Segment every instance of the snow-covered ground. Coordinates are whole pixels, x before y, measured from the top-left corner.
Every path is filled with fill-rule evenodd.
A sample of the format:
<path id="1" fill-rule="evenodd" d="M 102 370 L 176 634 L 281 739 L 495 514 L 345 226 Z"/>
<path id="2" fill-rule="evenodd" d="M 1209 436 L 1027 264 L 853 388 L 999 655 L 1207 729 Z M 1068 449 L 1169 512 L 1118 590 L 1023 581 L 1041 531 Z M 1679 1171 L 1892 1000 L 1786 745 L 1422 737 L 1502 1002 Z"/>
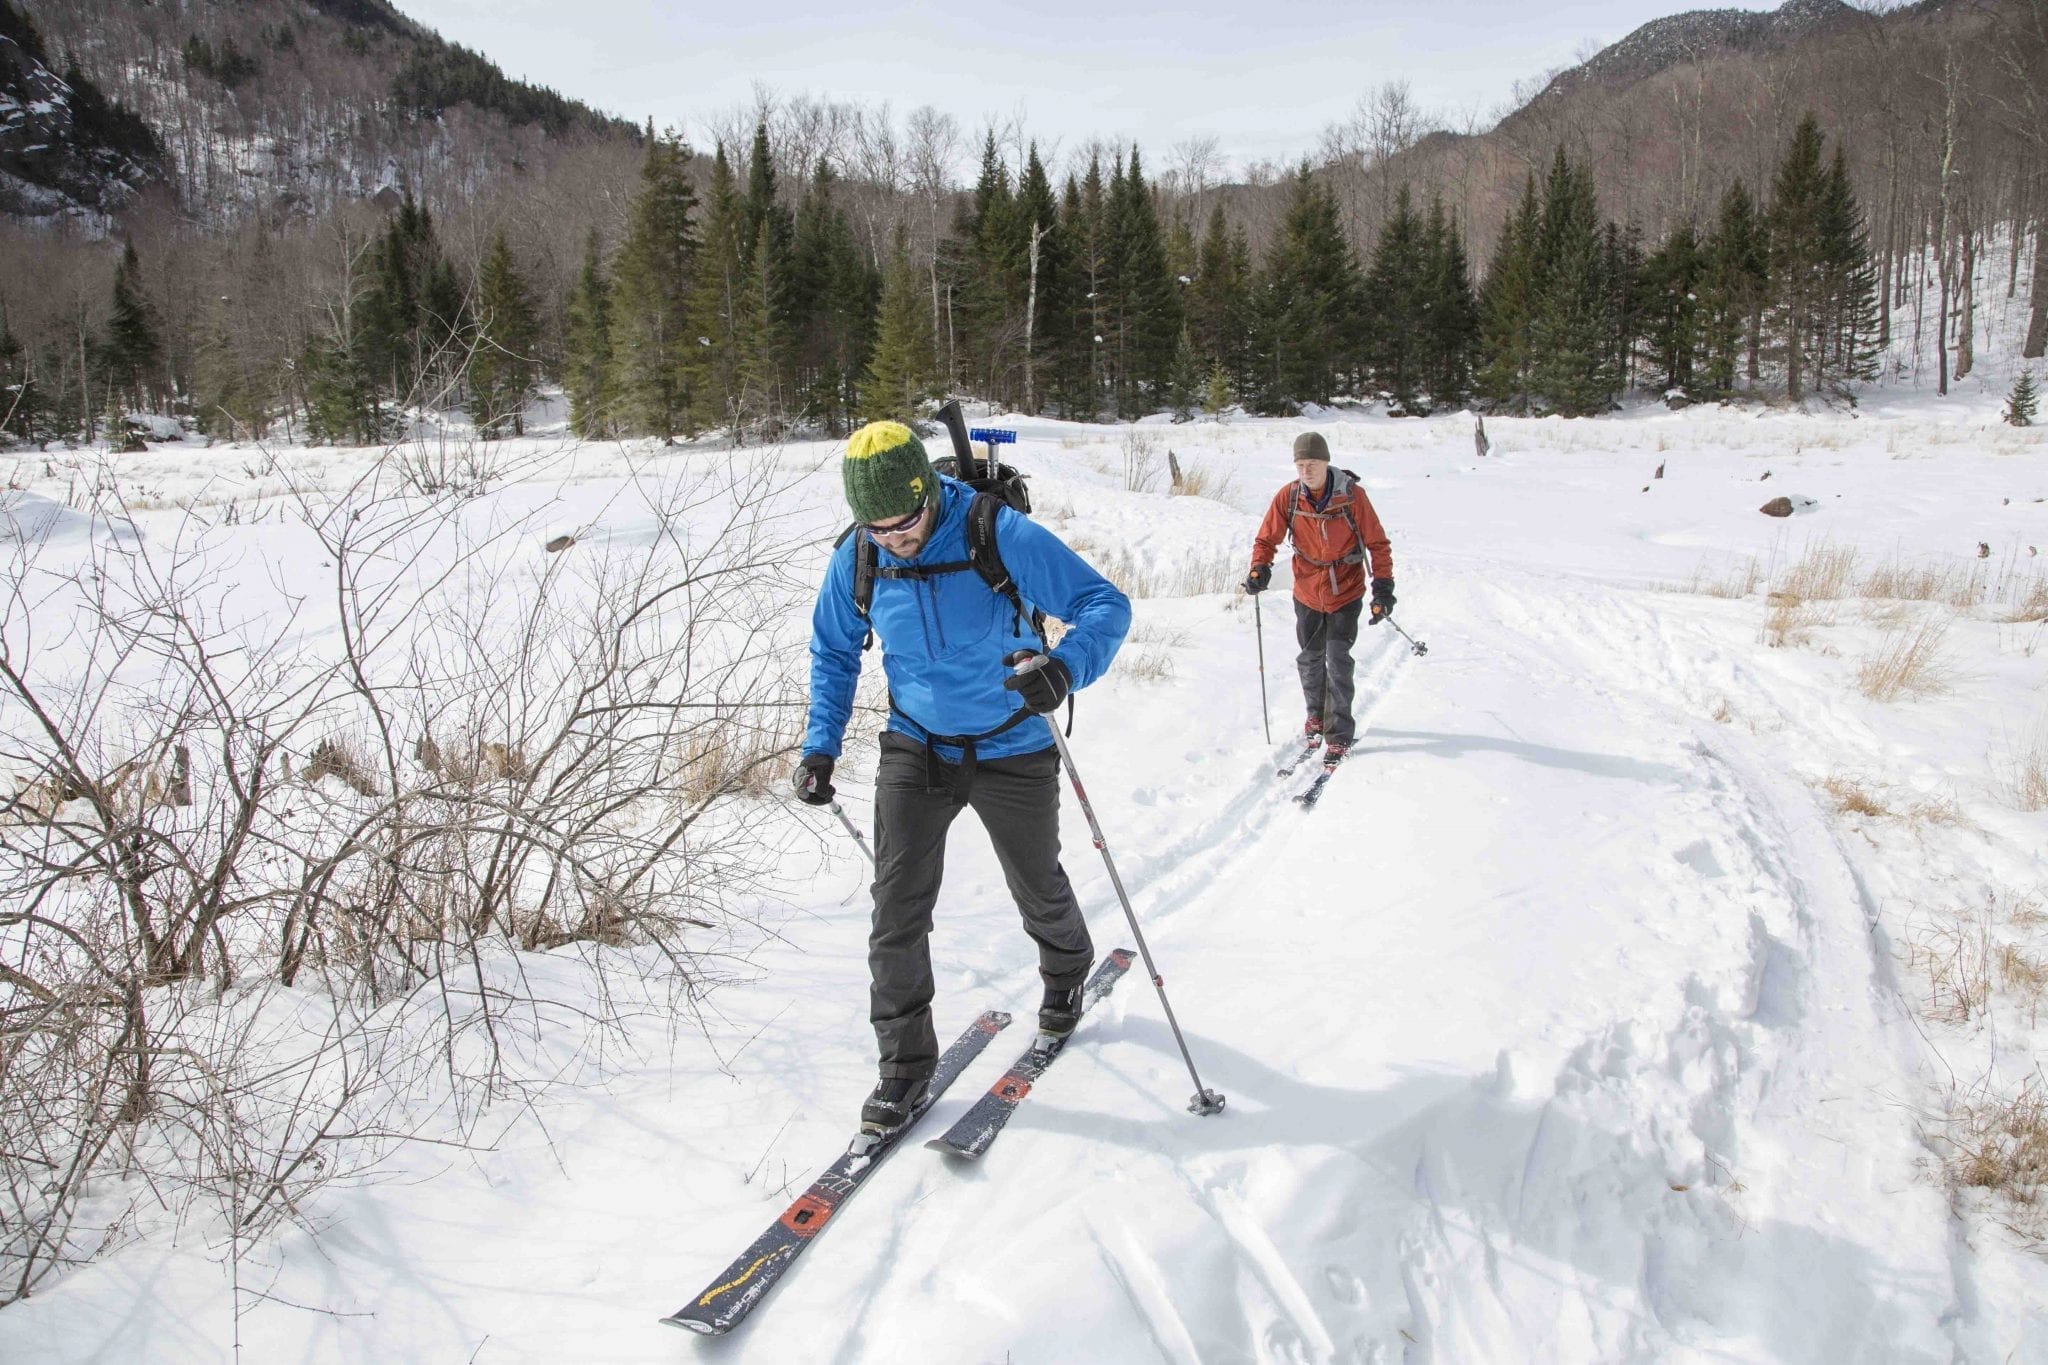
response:
<path id="1" fill-rule="evenodd" d="M 218 1229 L 166 1219 L 0 1313 L 0 1360 L 478 1361 L 2048 1361 L 2048 1270 L 2025 1238 L 2030 1210 L 1947 1178 L 1951 1113 L 2040 1084 L 2035 985 L 1992 962 L 2048 962 L 2048 811 L 2020 809 L 2013 775 L 2048 744 L 2048 435 L 2004 427 L 1982 393 L 1962 400 L 1869 397 L 1853 415 L 1644 408 L 1595 422 L 1489 420 L 1493 454 L 1475 457 L 1468 416 L 1404 423 L 1356 413 L 1113 429 L 1013 418 L 1043 520 L 1149 586 L 1119 668 L 1081 698 L 1073 749 L 1205 1080 L 1230 1098 L 1220 1117 L 1186 1114 L 1191 1085 L 1147 981 L 1128 978 L 977 1166 L 905 1145 L 734 1337 L 704 1343 L 657 1322 L 703 1286 L 833 1157 L 872 1081 L 863 864 L 848 840 L 801 809 L 760 802 L 763 838 L 812 822 L 786 896 L 747 907 L 772 931 L 744 944 L 748 971 L 671 1031 L 657 1018 L 592 1081 L 505 1116 L 488 1150 L 400 1149 L 373 1178 L 329 1183 L 295 1226 L 227 1263 Z M 1402 623 L 1429 653 L 1382 628 L 1360 641 L 1362 740 L 1314 813 L 1299 812 L 1269 772 L 1252 611 L 1232 583 L 1297 432 L 1313 425 L 1363 478 L 1393 539 Z M 956 825 L 934 943 L 945 1035 L 985 1009 L 1032 1010 L 1036 961 L 978 826 Z M 301 548 L 253 451 L 174 447 L 121 461 L 140 534 L 167 542 L 189 510 L 237 523 L 216 534 L 283 563 Z M 710 451 L 566 446 L 542 436 L 520 446 L 547 468 L 470 506 L 579 533 L 590 554 L 660 554 L 660 542 L 592 534 L 628 486 L 716 459 Z M 837 511 L 835 449 L 822 442 L 777 453 L 789 536 L 814 572 Z M 1858 691 L 1859 670 L 1933 622 L 1942 690 L 1881 703 Z M 1079 810 L 1066 803 L 1067 856 L 1101 950 L 1129 939 Z M 1285 592 L 1262 604 L 1274 739 L 1300 724 Z M 1857 554 L 1840 598 L 1768 600 L 1816 551 Z M 25 457 L 12 506 L 46 513 L 92 479 Z M 996 1077 L 1025 1039 L 1001 1036 L 925 1123 L 935 1133 Z M 340 486 L 367 458 L 358 452 L 287 451 L 296 478 Z M 1211 496 L 1127 488 L 1170 447 Z M 1864 595 L 1872 571 L 1915 569 L 1948 601 Z M 842 767 L 843 799 L 864 820 L 871 746 Z M 1988 989 L 1963 1010 L 1952 999 L 1977 943 Z M 1784 521 L 1757 512 L 1779 493 L 1814 505 Z"/>

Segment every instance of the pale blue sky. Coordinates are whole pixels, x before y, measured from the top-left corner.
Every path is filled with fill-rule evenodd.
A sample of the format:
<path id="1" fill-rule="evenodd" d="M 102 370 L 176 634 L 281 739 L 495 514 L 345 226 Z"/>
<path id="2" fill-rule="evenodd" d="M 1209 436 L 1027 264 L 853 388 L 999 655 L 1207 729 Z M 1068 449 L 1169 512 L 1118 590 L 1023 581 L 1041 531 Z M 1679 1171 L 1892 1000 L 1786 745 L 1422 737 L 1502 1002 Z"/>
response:
<path id="1" fill-rule="evenodd" d="M 706 6 L 633 0 L 395 0 L 405 13 L 495 60 L 505 71 L 624 117 L 682 126 L 686 137 L 702 143 L 708 119 L 751 100 L 754 87 L 869 103 L 889 100 L 898 118 L 923 103 L 953 114 L 969 131 L 1019 112 L 1041 144 L 1069 149 L 1094 136 L 1138 142 L 1153 167 L 1163 167 L 1175 143 L 1213 135 L 1231 166 L 1258 159 L 1288 161 L 1313 150 L 1322 128 L 1349 115 L 1360 95 L 1391 79 L 1408 79 L 1417 103 L 1460 124 L 1467 113 L 1488 124 L 1519 81 L 1574 62 L 1585 48 L 1611 43 L 1646 21 L 1687 8 L 1680 0 L 1553 0 L 1543 5 L 1481 0 L 1336 5 L 1289 0 L 1122 7 L 1075 0 L 901 5 L 869 9 L 817 3 Z M 1770 9 L 1775 4 L 1735 0 L 1731 8 Z"/>

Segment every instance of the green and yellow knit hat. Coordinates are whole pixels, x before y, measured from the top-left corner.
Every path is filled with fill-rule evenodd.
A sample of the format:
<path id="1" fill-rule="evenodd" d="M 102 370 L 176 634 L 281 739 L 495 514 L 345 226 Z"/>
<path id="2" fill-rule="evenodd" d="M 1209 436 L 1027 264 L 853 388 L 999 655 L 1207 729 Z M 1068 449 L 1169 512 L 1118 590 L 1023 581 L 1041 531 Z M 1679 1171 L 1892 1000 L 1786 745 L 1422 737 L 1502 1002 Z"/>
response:
<path id="1" fill-rule="evenodd" d="M 919 509 L 936 489 L 938 481 L 924 448 L 916 435 L 903 423 L 884 420 L 865 425 L 849 439 L 842 468 L 845 495 L 855 520 L 866 525 L 900 519 Z"/>

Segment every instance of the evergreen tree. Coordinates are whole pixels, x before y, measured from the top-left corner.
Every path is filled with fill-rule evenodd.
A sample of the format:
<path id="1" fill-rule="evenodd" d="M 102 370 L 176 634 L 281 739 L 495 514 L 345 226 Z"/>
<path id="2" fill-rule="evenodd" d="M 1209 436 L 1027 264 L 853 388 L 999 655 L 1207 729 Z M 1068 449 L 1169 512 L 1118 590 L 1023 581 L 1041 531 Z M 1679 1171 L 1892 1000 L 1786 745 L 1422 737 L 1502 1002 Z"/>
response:
<path id="1" fill-rule="evenodd" d="M 992 129 L 986 134 L 976 189 L 954 224 L 955 246 L 948 259 L 955 267 L 958 372 L 971 388 L 999 398 L 1008 387 L 1011 374 L 1021 363 L 1026 265 L 1025 225 Z"/>
<path id="2" fill-rule="evenodd" d="M 1120 246 L 1124 254 L 1118 274 L 1127 348 L 1126 399 L 1120 410 L 1135 414 L 1156 408 L 1164 402 L 1170 383 L 1169 377 L 1184 318 L 1180 286 L 1168 262 L 1167 245 L 1153 192 L 1144 179 L 1139 150 L 1133 145 L 1125 176 Z"/>
<path id="3" fill-rule="evenodd" d="M 1762 315 L 1769 289 L 1769 249 L 1767 235 L 1747 186 L 1737 180 L 1722 195 L 1715 227 L 1703 246 L 1697 316 L 1700 329 L 1697 364 L 1708 392 L 1723 395 L 1733 392 L 1739 372 L 1753 382 L 1757 378 Z"/>
<path id="4" fill-rule="evenodd" d="M 117 398 L 139 409 L 152 409 L 159 382 L 163 348 L 158 329 L 142 289 L 139 259 L 132 241 L 126 243 L 113 282 L 112 307 L 104 353 L 111 389 L 110 404 Z"/>
<path id="5" fill-rule="evenodd" d="M 828 435 L 843 436 L 857 399 L 858 382 L 872 343 L 872 319 L 878 285 L 856 242 L 847 216 L 834 202 L 835 177 L 821 157 L 796 217 L 788 280 L 788 295 L 794 327 L 790 352 L 794 389 L 804 419 L 821 424 Z"/>
<path id="6" fill-rule="evenodd" d="M 1774 341 L 1785 368 L 1787 396 L 1796 403 L 1807 393 L 1817 361 L 1817 337 L 1822 328 L 1828 293 L 1826 249 L 1822 227 L 1828 179 L 1822 165 L 1823 135 L 1810 111 L 1801 120 L 1774 177 L 1770 217 L 1771 322 Z"/>
<path id="7" fill-rule="evenodd" d="M 464 294 L 438 242 L 431 214 L 407 192 L 372 254 L 371 285 L 361 303 L 353 337 L 343 349 L 351 366 L 363 365 L 372 379 L 372 407 L 380 406 L 384 395 L 399 405 L 437 400 L 453 388 L 464 368 L 468 323 Z"/>
<path id="8" fill-rule="evenodd" d="M 1045 301 L 1043 314 L 1050 328 L 1063 338 L 1047 355 L 1050 395 L 1056 413 L 1070 420 L 1094 421 L 1100 410 L 1100 358 L 1096 312 L 1099 269 L 1095 219 L 1081 185 L 1070 175 L 1062 196 L 1058 230 L 1062 267 L 1060 292 Z M 1091 165 L 1091 174 L 1099 191 L 1099 165 Z"/>
<path id="9" fill-rule="evenodd" d="M 1205 412 L 1212 416 L 1220 416 L 1236 402 L 1236 394 L 1229 373 L 1221 362 L 1213 362 L 1206 379 L 1203 406 Z"/>
<path id="10" fill-rule="evenodd" d="M 583 263 L 568 305 L 564 343 L 564 385 L 569 403 L 571 430 L 582 439 L 597 439 L 611 434 L 611 396 L 608 386 L 611 366 L 609 342 L 610 285 L 603 271 L 599 235 L 594 227 L 587 233 Z"/>
<path id="11" fill-rule="evenodd" d="M 689 151 L 673 133 L 655 139 L 650 130 L 638 191 L 630 212 L 628 231 L 615 261 L 610 323 L 611 387 L 627 430 L 672 442 L 677 434 L 693 434 L 687 381 L 688 303 L 697 246 L 692 219 L 696 201 L 685 172 Z"/>
<path id="12" fill-rule="evenodd" d="M 202 430 L 222 439 L 261 438 L 268 428 L 276 395 L 262 368 L 249 362 L 224 300 L 211 307 L 196 346 L 192 400 Z"/>
<path id="13" fill-rule="evenodd" d="M 748 189 L 743 201 L 740 242 L 749 304 L 739 312 L 743 410 L 746 417 L 762 419 L 774 427 L 789 409 L 788 394 L 792 385 L 790 353 L 797 327 L 794 295 L 790 282 L 794 237 L 794 217 L 779 200 L 771 148 L 765 124 L 758 124 L 750 156 Z"/>
<path id="14" fill-rule="evenodd" d="M 923 279 L 911 265 L 905 232 L 899 228 L 884 279 L 876 341 L 860 390 L 859 413 L 864 421 L 892 419 L 912 425 L 922 414 L 922 404 L 940 390 L 940 380 Z"/>
<path id="15" fill-rule="evenodd" d="M 694 424 L 703 427 L 726 425 L 737 431 L 741 424 L 743 376 L 753 308 L 743 241 L 743 201 L 723 144 L 716 147 L 707 195 L 702 245 L 694 266 L 685 343 L 695 405 Z"/>
<path id="16" fill-rule="evenodd" d="M 509 424 L 512 435 L 523 435 L 523 409 L 534 393 L 538 369 L 534 359 L 538 330 L 530 293 L 517 267 L 502 229 L 495 233 L 478 278 L 475 341 L 469 374 L 473 419 L 484 440 L 500 439 Z"/>
<path id="17" fill-rule="evenodd" d="M 1392 210 L 1383 224 L 1364 280 L 1365 360 L 1373 383 L 1387 398 L 1389 415 L 1414 415 L 1418 409 L 1418 395 L 1425 383 L 1426 353 L 1429 343 L 1427 322 L 1432 282 L 1423 222 L 1414 213 L 1409 188 L 1405 183 L 1398 188 Z"/>
<path id="18" fill-rule="evenodd" d="M 2024 427 L 2033 425 L 2037 412 L 2037 397 L 2035 385 L 2030 371 L 2022 370 L 2016 377 L 2009 394 L 2004 420 L 2015 427 Z"/>
<path id="19" fill-rule="evenodd" d="M 1542 223 L 1542 210 L 1533 174 L 1525 179 L 1524 195 L 1505 221 L 1480 294 L 1480 370 L 1475 383 L 1481 395 L 1497 406 L 1525 407 L 1529 391 L 1532 356 L 1530 330 L 1541 280 L 1538 246 Z"/>
<path id="20" fill-rule="evenodd" d="M 1624 229 L 1610 218 L 1602 232 L 1601 275 L 1607 299 L 1608 327 L 1607 362 L 1618 390 L 1632 385 L 1634 356 L 1642 325 L 1641 279 L 1644 262 L 1640 230 L 1634 223 Z"/>
<path id="21" fill-rule="evenodd" d="M 1204 376 L 1187 328 L 1183 327 L 1170 368 L 1167 390 L 1168 405 L 1176 422 L 1190 421 L 1204 400 Z"/>
<path id="22" fill-rule="evenodd" d="M 1650 363 L 1659 371 L 1662 388 L 1693 391 L 1697 350 L 1706 334 L 1701 299 L 1705 261 L 1693 224 L 1684 222 L 1674 225 L 1665 240 L 1644 264 L 1641 293 L 1644 312 L 1644 334 Z"/>
<path id="23" fill-rule="evenodd" d="M 1818 226 L 1823 277 L 1822 300 L 1814 346 L 1815 385 L 1842 392 L 1850 381 L 1870 381 L 1877 377 L 1880 330 L 1877 274 L 1870 255 L 1864 217 L 1850 185 L 1844 153 L 1838 141 L 1822 193 Z"/>
<path id="24" fill-rule="evenodd" d="M 1238 271 L 1239 262 L 1234 253 L 1221 201 L 1214 205 L 1198 250 L 1194 279 L 1187 291 L 1187 320 L 1192 343 L 1211 368 L 1221 366 L 1234 371 L 1241 362 L 1249 280 Z"/>
<path id="25" fill-rule="evenodd" d="M 1605 411 L 1620 383 L 1612 357 L 1613 311 L 1603 264 L 1603 244 L 1591 172 L 1572 163 L 1560 147 L 1546 185 L 1541 225 L 1537 239 L 1537 281 L 1529 329 L 1531 394 L 1548 408 L 1566 416 L 1583 416 Z"/>
<path id="26" fill-rule="evenodd" d="M 1432 409 L 1458 407 L 1468 401 L 1472 386 L 1472 356 L 1478 333 L 1478 311 L 1472 288 L 1462 234 L 1446 214 L 1440 197 L 1433 196 L 1425 231 L 1425 254 L 1427 277 L 1427 311 L 1424 323 L 1424 377 Z"/>
<path id="27" fill-rule="evenodd" d="M 1076 325 L 1079 293 L 1071 243 L 1034 142 L 1028 150 L 1026 169 L 1017 195 L 1016 214 L 1023 243 L 1025 270 L 1025 318 L 1027 345 L 1024 399 L 1028 411 L 1041 410 L 1067 365 L 1070 352 L 1086 350 Z"/>
<path id="28" fill-rule="evenodd" d="M 1315 179 L 1304 161 L 1291 181 L 1289 201 L 1279 235 L 1267 259 L 1257 296 L 1255 330 L 1256 370 L 1253 398 L 1260 411 L 1270 414 L 1292 413 L 1304 402 L 1327 402 L 1334 393 L 1338 371 L 1349 367 L 1353 358 L 1346 346 L 1347 322 L 1359 305 L 1360 284 L 1357 266 L 1343 232 L 1335 193 Z"/>

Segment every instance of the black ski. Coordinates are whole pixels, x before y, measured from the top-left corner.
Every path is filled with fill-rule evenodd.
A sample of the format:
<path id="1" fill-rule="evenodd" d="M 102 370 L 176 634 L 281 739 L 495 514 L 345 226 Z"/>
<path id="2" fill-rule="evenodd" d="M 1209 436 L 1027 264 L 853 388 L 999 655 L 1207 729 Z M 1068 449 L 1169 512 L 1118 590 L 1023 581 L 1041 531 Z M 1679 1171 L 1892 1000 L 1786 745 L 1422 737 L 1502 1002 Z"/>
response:
<path id="1" fill-rule="evenodd" d="M 1322 738 L 1320 734 L 1299 739 L 1290 750 L 1283 751 L 1274 774 L 1283 779 L 1290 776 L 1311 756 L 1321 747 Z"/>
<path id="2" fill-rule="evenodd" d="M 983 1013 L 941 1056 L 930 1087 L 903 1126 L 885 1134 L 859 1133 L 845 1152 L 701 1294 L 662 1321 L 705 1335 L 723 1335 L 740 1323 L 777 1282 L 838 1210 L 965 1068 L 1012 1019 L 1007 1013 L 991 1011 Z"/>
<path id="3" fill-rule="evenodd" d="M 1324 762 L 1322 771 L 1306 789 L 1292 798 L 1303 810 L 1313 810 L 1330 779 L 1337 769 L 1341 760 Z"/>
<path id="4" fill-rule="evenodd" d="M 927 1147 L 965 1158 L 978 1158 L 990 1147 L 1035 1082 L 1063 1050 L 1072 1035 L 1057 1038 L 1040 1032 L 1007 1072 L 962 1115 L 945 1134 L 926 1143 Z M 1110 993 L 1125 974 L 1134 958 L 1133 950 L 1119 948 L 1106 955 L 1083 988 L 1082 1015 Z"/>

